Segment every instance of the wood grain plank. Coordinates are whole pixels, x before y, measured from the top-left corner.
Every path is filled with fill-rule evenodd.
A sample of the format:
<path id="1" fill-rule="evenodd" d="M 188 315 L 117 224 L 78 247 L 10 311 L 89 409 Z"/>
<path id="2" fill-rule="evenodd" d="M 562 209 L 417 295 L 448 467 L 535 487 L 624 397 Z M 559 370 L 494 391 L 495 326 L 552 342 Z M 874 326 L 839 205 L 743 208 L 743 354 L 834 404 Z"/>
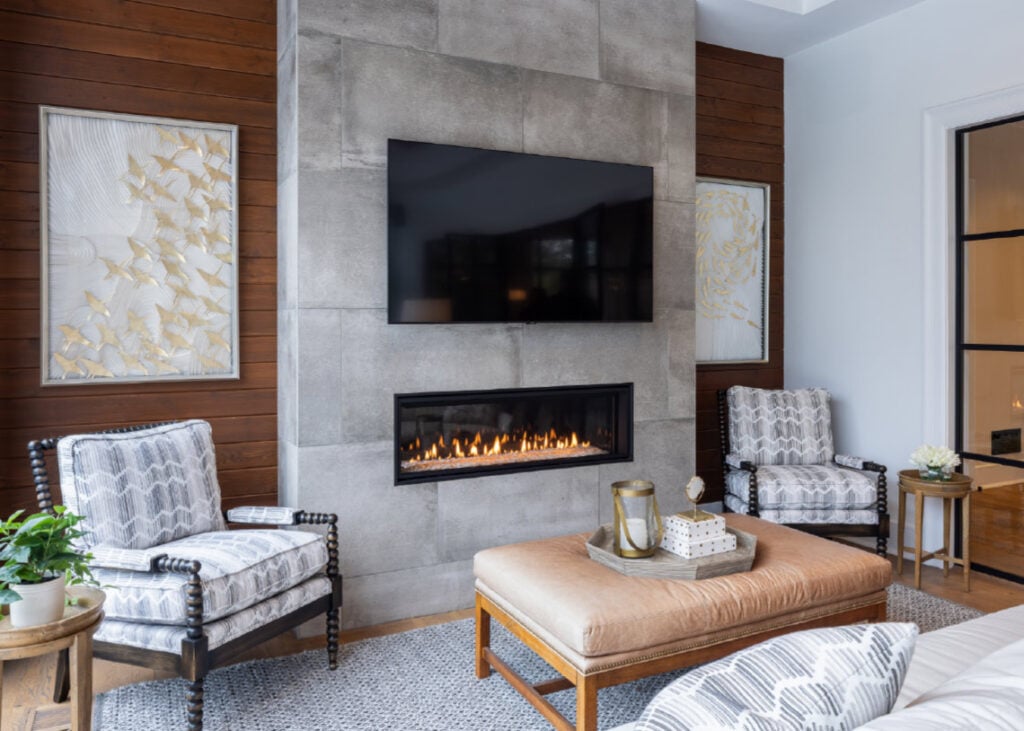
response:
<path id="1" fill-rule="evenodd" d="M 136 60 L 131 64 L 126 64 L 124 58 L 104 53 L 89 52 L 10 42 L 0 42 L 0 70 L 14 72 L 31 67 L 37 75 L 181 92 L 274 102 L 277 91 L 266 83 L 266 76 L 226 70 L 206 69 L 195 66 L 156 61 Z"/>
<path id="2" fill-rule="evenodd" d="M 271 77 L 276 74 L 276 53 L 272 48 L 264 49 L 231 45 L 213 41 L 179 37 L 166 33 L 155 33 L 113 26 L 104 26 L 61 19 L 47 18 L 0 10 L 0 40 L 108 54 L 133 59 L 160 61 L 224 70 L 247 70 L 252 73 Z"/>
<path id="3" fill-rule="evenodd" d="M 769 359 L 767 363 L 745 364 L 696 364 L 696 468 L 706 481 L 709 499 L 720 499 L 723 492 L 717 401 L 717 391 L 733 385 L 746 385 L 764 388 L 780 388 L 783 384 L 783 350 L 784 186 L 784 135 L 782 102 L 784 65 L 782 60 L 699 43 L 697 47 L 696 82 L 697 103 L 696 171 L 701 176 L 768 182 L 771 186 L 769 306 L 768 321 Z"/>
<path id="4" fill-rule="evenodd" d="M 0 191 L 11 192 L 30 192 L 38 195 L 39 187 L 39 170 L 37 164 L 28 162 L 17 162 L 0 160 Z"/>
<path id="5" fill-rule="evenodd" d="M 775 91 L 783 88 L 783 73 L 781 68 L 777 69 L 763 66 L 710 57 L 698 57 L 697 62 L 696 73 L 703 78 L 723 80 L 751 86 L 761 87 Z"/>
<path id="6" fill-rule="evenodd" d="M 90 109 L 103 109 L 107 111 L 223 123 L 251 125 L 257 127 L 270 128 L 276 126 L 276 107 L 275 103 L 208 95 L 200 97 L 189 93 L 80 80 L 60 78 L 36 74 L 0 71 L 0 100 L 20 101 L 32 104 L 53 104 Z M 21 159 L 8 157 L 0 154 L 1 159 Z"/>
<path id="7" fill-rule="evenodd" d="M 101 396 L 78 396 L 75 404 L 70 405 L 70 397 L 55 394 L 32 399 L 30 405 L 27 399 L 10 399 L 0 404 L 0 418 L 7 423 L 16 423 L 23 427 L 43 427 L 61 422 L 66 416 L 69 407 L 89 410 L 95 420 L 115 423 L 129 413 L 135 422 L 154 422 L 166 419 L 168 407 L 166 394 L 145 392 L 125 393 L 121 397 Z M 276 413 L 276 391 L 272 389 L 232 390 L 211 391 L 203 394 L 202 404 L 192 403 L 192 399 L 182 398 L 177 405 L 175 418 L 200 418 L 199 414 L 211 412 L 238 415 L 263 415 Z"/>
<path id="8" fill-rule="evenodd" d="M 696 144 L 701 153 L 709 157 L 724 158 L 738 161 L 768 163 L 781 165 L 784 161 L 784 149 L 778 144 L 770 144 L 731 139 L 717 136 L 709 136 L 698 133 L 696 137 Z"/>
<path id="9" fill-rule="evenodd" d="M 16 101 L 11 101 L 5 104 L 0 104 L 0 131 L 28 133 L 34 136 L 38 133 L 39 123 L 39 113 L 38 104 L 23 103 Z M 243 155 L 249 153 L 276 156 L 277 146 L 276 127 L 258 127 L 250 126 L 238 120 L 232 120 L 230 123 L 239 125 L 239 152 Z M 60 106 L 69 106 L 60 100 L 51 100 L 47 102 Z M 171 116 L 166 108 L 154 116 Z M 38 149 L 38 139 L 30 143 Z M 268 78 L 267 83 L 273 83 Z M 5 159 L 1 154 L 0 159 Z M 130 93 L 129 89 L 124 93 Z"/>
<path id="10" fill-rule="evenodd" d="M 737 141 L 754 142 L 780 146 L 784 145 L 784 131 L 782 127 L 766 125 L 717 117 L 698 115 L 696 119 L 696 134 L 701 136 L 725 138 Z"/>
<path id="11" fill-rule="evenodd" d="M 781 88 L 769 89 L 763 87 L 708 77 L 701 77 L 701 88 L 698 94 L 720 100 L 736 102 L 752 106 L 766 107 L 781 110 L 783 106 L 783 93 Z"/>
<path id="12" fill-rule="evenodd" d="M 157 4 L 149 4 L 125 0 L 101 2 L 94 0 L 5 0 L 4 9 L 44 18 L 61 19 L 87 25 L 100 25 L 134 30 L 156 35 L 199 39 L 226 44 L 276 50 L 276 24 L 261 22 Z"/>
<path id="13" fill-rule="evenodd" d="M 697 116 L 713 117 L 782 128 L 784 117 L 782 108 L 752 105 L 745 103 L 728 99 L 702 95 L 701 85 L 697 85 L 696 112 Z"/>
<path id="14" fill-rule="evenodd" d="M 696 61 L 698 70 L 706 60 L 720 60 L 738 64 L 749 65 L 757 68 L 773 70 L 782 73 L 784 69 L 784 62 L 782 58 L 753 53 L 702 42 L 697 42 L 696 47 Z"/>
<path id="15" fill-rule="evenodd" d="M 57 394 L 62 398 L 73 399 L 79 395 L 100 396 L 118 396 L 139 388 L 138 384 L 105 384 L 100 382 L 78 385 L 41 385 L 38 363 L 28 367 L 7 369 L 0 383 L 0 398 L 18 398 L 29 399 Z M 205 381 L 201 384 L 194 381 L 171 382 L 167 381 L 156 381 L 146 385 L 146 393 L 161 393 L 173 396 L 186 393 L 203 393 L 211 390 L 274 389 L 277 385 L 277 371 L 275 362 L 244 362 L 240 363 L 241 377 L 238 381 Z"/>
<path id="16" fill-rule="evenodd" d="M 251 0 L 219 0 L 215 3 L 211 3 L 207 0 L 137 0 L 143 4 L 149 4 L 166 7 L 174 7 L 189 10 L 195 10 L 218 15 L 222 15 L 229 18 L 243 18 L 248 20 L 276 25 L 277 11 L 277 6 L 275 2 L 255 2 Z"/>

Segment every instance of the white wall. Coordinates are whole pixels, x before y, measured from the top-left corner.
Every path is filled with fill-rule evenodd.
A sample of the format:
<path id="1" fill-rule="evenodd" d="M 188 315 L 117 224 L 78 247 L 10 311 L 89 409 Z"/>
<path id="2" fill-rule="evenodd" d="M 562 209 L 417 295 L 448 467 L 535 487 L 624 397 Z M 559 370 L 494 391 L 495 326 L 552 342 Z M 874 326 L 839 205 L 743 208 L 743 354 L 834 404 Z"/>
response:
<path id="1" fill-rule="evenodd" d="M 833 391 L 837 448 L 886 463 L 890 476 L 890 508 L 895 536 L 897 471 L 909 467 L 907 456 L 926 439 L 952 444 L 951 405 L 941 403 L 952 385 L 948 346 L 953 324 L 942 310 L 953 294 L 952 268 L 941 209 L 928 202 L 946 195 L 942 181 L 925 182 L 936 140 L 925 132 L 936 120 L 957 117 L 938 112 L 965 100 L 1024 84 L 1019 31 L 1024 27 L 1024 3 L 1019 0 L 930 0 L 785 59 L 786 170 L 785 349 L 787 387 L 822 385 Z M 941 524 L 937 503 L 926 508 L 925 547 L 932 548 L 940 542 Z"/>

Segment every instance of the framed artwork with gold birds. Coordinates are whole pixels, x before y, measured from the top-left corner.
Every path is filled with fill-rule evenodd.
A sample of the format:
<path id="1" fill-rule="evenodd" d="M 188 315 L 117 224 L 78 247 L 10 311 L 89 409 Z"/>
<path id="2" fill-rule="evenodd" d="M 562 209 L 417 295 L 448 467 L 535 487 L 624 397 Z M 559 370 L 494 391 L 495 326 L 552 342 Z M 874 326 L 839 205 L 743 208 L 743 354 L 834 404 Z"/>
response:
<path id="1" fill-rule="evenodd" d="M 696 185 L 696 270 L 695 274 L 696 336 L 695 355 L 697 362 L 709 363 L 732 362 L 765 362 L 768 358 L 768 288 L 770 185 L 761 183 L 698 177 Z"/>
<path id="2" fill-rule="evenodd" d="M 43 385 L 239 378 L 237 174 L 237 126 L 45 106 L 40 107 L 41 290 L 41 378 Z"/>

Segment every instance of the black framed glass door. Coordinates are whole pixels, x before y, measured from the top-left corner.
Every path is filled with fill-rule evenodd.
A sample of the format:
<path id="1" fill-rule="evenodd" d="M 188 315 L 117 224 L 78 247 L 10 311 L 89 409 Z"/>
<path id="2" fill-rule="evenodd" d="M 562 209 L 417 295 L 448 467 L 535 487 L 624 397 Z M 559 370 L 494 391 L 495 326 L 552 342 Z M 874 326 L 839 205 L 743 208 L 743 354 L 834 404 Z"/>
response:
<path id="1" fill-rule="evenodd" d="M 972 497 L 971 540 L 972 566 L 1024 581 L 1024 457 L 1021 436 L 1024 425 L 1024 116 L 957 130 L 956 137 L 956 319 L 955 448 L 964 460 L 963 470 L 984 490 Z"/>

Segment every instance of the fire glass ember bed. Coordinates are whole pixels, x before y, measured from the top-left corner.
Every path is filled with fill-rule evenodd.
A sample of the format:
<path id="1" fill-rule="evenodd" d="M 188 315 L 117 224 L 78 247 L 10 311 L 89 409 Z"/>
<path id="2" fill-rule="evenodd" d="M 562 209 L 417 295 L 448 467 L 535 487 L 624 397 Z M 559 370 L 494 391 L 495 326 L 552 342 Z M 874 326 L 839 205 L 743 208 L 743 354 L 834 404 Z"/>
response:
<path id="1" fill-rule="evenodd" d="M 426 482 L 520 471 L 632 460 L 633 383 L 607 385 L 406 394 L 395 394 L 395 483 Z"/>

